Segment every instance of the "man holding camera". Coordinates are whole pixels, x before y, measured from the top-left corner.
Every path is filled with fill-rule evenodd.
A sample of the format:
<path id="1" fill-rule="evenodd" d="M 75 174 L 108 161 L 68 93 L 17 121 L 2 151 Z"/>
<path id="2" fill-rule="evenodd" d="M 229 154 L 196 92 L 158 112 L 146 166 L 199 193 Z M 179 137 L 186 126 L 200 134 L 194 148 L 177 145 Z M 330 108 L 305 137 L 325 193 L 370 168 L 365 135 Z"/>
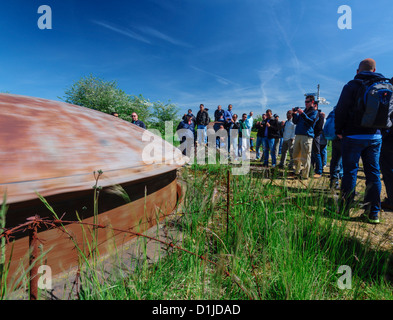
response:
<path id="1" fill-rule="evenodd" d="M 306 108 L 303 110 L 298 107 L 293 108 L 293 122 L 296 126 L 295 133 L 295 138 L 293 150 L 293 156 L 295 168 L 295 175 L 304 179 L 308 179 L 311 165 L 311 158 L 312 144 L 314 136 L 314 126 L 317 119 L 318 112 L 315 110 L 314 105 L 315 99 L 313 95 L 308 95 L 305 100 L 305 104 Z M 301 168 L 301 164 L 303 167 L 302 173 L 300 176 Z"/>

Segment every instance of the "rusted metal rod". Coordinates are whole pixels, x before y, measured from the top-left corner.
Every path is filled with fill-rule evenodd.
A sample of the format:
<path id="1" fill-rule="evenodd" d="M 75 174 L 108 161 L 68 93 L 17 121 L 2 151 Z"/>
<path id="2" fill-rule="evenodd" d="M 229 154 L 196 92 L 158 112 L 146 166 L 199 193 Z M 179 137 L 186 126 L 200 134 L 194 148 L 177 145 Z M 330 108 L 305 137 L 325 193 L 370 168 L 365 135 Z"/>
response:
<path id="1" fill-rule="evenodd" d="M 229 230 L 229 220 L 230 202 L 230 171 L 228 168 L 227 173 L 227 222 L 226 220 L 227 228 L 227 242 L 228 244 Z"/>
<path id="2" fill-rule="evenodd" d="M 35 223 L 39 216 L 35 216 L 28 219 L 34 222 L 30 224 L 28 228 L 29 234 L 29 266 L 31 267 L 30 272 L 30 300 L 38 300 L 38 264 L 36 260 L 38 258 L 39 252 L 37 232 L 37 223 Z"/>

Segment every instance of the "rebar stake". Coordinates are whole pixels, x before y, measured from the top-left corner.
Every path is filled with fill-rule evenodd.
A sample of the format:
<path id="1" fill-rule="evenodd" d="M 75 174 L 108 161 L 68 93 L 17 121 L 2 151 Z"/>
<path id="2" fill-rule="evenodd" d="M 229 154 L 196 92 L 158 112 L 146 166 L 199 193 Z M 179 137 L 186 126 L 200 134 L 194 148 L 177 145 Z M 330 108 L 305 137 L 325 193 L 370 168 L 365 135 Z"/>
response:
<path id="1" fill-rule="evenodd" d="M 40 216 L 35 216 L 28 219 L 34 221 L 34 222 L 30 224 L 28 228 L 29 232 L 29 253 L 30 251 L 29 260 L 29 266 L 33 266 L 30 270 L 30 300 L 38 300 L 38 263 L 36 262 L 39 252 L 37 232 L 37 224 L 35 221 Z"/>

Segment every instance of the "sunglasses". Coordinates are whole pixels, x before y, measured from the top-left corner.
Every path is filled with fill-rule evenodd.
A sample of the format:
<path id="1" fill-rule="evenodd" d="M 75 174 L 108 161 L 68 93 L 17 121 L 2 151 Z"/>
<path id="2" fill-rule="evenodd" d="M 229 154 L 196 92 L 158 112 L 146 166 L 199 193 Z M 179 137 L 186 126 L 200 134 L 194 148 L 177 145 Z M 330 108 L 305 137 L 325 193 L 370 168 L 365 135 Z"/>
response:
<path id="1" fill-rule="evenodd" d="M 311 101 L 310 100 L 306 100 L 305 103 L 310 103 Z"/>

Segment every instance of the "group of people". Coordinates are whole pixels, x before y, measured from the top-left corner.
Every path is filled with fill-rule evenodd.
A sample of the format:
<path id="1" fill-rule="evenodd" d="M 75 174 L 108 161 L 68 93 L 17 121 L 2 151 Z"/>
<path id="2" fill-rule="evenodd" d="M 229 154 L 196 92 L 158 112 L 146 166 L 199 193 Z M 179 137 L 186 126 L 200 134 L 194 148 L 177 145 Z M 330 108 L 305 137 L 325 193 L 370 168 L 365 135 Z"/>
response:
<path id="1" fill-rule="evenodd" d="M 194 137 L 195 146 L 206 146 L 208 142 L 208 136 L 214 136 L 214 142 L 216 148 L 227 153 L 229 158 L 237 161 L 241 157 L 245 160 L 247 156 L 247 151 L 251 146 L 251 150 L 254 150 L 253 138 L 251 138 L 251 131 L 254 123 L 253 112 L 248 113 L 250 114 L 243 113 L 240 119 L 238 115 L 234 113 L 232 104 L 229 104 L 227 110 L 223 110 L 220 104 L 214 112 L 214 121 L 212 121 L 208 113 L 208 109 L 202 104 L 200 104 L 200 109 L 195 117 L 191 109 L 183 116 L 182 120 L 176 130 L 186 129 L 193 133 L 187 133 L 187 131 L 178 131 L 181 143 L 183 153 L 189 155 L 190 149 L 192 145 L 192 141 L 191 137 Z M 213 124 L 211 128 L 208 127 L 211 122 Z M 187 138 L 189 139 L 187 144 Z"/>
<path id="2" fill-rule="evenodd" d="M 365 211 L 361 218 L 371 223 L 379 223 L 379 213 L 382 208 L 393 210 L 393 134 L 390 129 L 368 128 L 361 122 L 355 111 L 358 100 L 357 92 L 364 81 L 376 81 L 385 79 L 382 74 L 376 73 L 375 61 L 371 59 L 366 59 L 360 62 L 355 78 L 347 83 L 344 87 L 337 104 L 333 111 L 335 115 L 334 121 L 336 137 L 332 141 L 332 157 L 330 163 L 330 188 L 342 190 L 339 205 L 339 211 L 343 214 L 348 214 L 349 210 L 354 204 L 355 191 L 360 157 L 362 160 L 366 181 L 365 199 L 363 204 Z M 213 128 L 216 136 L 216 147 L 220 149 L 223 145 L 235 159 L 246 154 L 247 148 L 256 152 L 256 159 L 262 161 L 264 166 L 269 166 L 269 157 L 271 161 L 271 166 L 289 170 L 289 174 L 302 179 L 308 179 L 312 171 L 314 178 L 320 178 L 327 163 L 327 140 L 324 135 L 324 127 L 326 120 L 326 115 L 318 107 L 318 102 L 312 94 L 305 97 L 305 108 L 296 107 L 286 113 L 287 120 L 280 122 L 278 116 L 269 109 L 262 115 L 262 120 L 253 125 L 253 113 L 243 113 L 240 119 L 233 111 L 231 104 L 226 111 L 219 105 L 214 113 L 214 121 Z M 194 139 L 196 146 L 207 144 L 208 126 L 211 121 L 207 110 L 202 103 L 196 117 L 189 109 L 177 129 L 188 129 L 190 142 Z M 381 204 L 381 172 L 386 187 L 387 197 Z M 250 134 L 253 127 L 257 129 L 256 149 Z M 388 103 L 393 110 L 393 96 Z M 278 164 L 278 156 L 281 152 L 281 158 Z M 392 96 L 391 92 L 383 95 Z M 262 156 L 260 152 L 261 145 L 263 151 Z M 185 142 L 184 136 L 181 142 Z M 288 153 L 289 161 L 287 165 Z"/>
<path id="3" fill-rule="evenodd" d="M 328 137 L 332 142 L 332 155 L 330 163 L 330 188 L 341 190 L 339 205 L 339 213 L 348 215 L 350 209 L 354 206 L 355 192 L 360 158 L 362 163 L 366 181 L 365 196 L 363 206 L 365 210 L 361 218 L 371 223 L 379 223 L 379 215 L 381 207 L 393 211 L 393 129 L 391 129 L 393 121 L 393 79 L 387 79 L 381 74 L 376 72 L 376 62 L 372 59 L 361 60 L 354 79 L 348 82 L 343 88 L 337 104 L 327 118 L 318 107 L 318 102 L 312 94 L 305 97 L 305 108 L 296 107 L 286 112 L 286 121 L 280 121 L 277 114 L 273 114 L 271 109 L 267 109 L 261 120 L 254 123 L 253 112 L 242 114 L 240 118 L 233 111 L 233 107 L 230 103 L 226 111 L 219 105 L 214 113 L 214 121 L 211 121 L 207 108 L 201 103 L 196 117 L 190 108 L 177 127 L 177 133 L 181 141 L 181 148 L 184 154 L 189 156 L 195 146 L 207 146 L 208 136 L 213 138 L 216 149 L 225 150 L 230 160 L 246 160 L 249 155 L 248 150 L 256 152 L 256 160 L 260 160 L 268 168 L 270 158 L 272 167 L 287 169 L 290 175 L 306 180 L 313 172 L 313 178 L 320 178 L 327 163 L 327 140 L 324 134 L 325 121 L 333 116 L 334 138 Z M 365 84 L 375 83 L 384 83 L 389 87 L 376 93 L 376 89 L 371 93 L 375 95 L 371 110 L 382 104 L 384 112 L 376 111 L 373 117 L 366 105 L 359 109 L 360 102 L 370 90 L 363 93 Z M 145 125 L 134 111 L 132 115 L 132 123 L 146 129 Z M 386 188 L 387 198 L 381 203 L 381 173 Z M 373 121 L 378 124 L 378 117 L 387 118 L 384 125 L 369 125 Z M 255 149 L 251 131 L 254 127 L 257 131 L 257 136 Z M 281 157 L 277 166 L 280 153 Z"/>
<path id="4" fill-rule="evenodd" d="M 314 178 L 320 178 L 327 163 L 327 141 L 324 136 L 323 132 L 323 128 L 325 120 L 325 115 L 322 111 L 318 109 L 318 101 L 316 101 L 314 96 L 310 95 L 305 98 L 305 110 L 298 107 L 288 110 L 286 114 L 287 120 L 280 122 L 278 115 L 272 115 L 272 111 L 269 108 L 262 116 L 262 121 L 256 123 L 257 132 L 256 153 L 256 159 L 260 158 L 259 148 L 262 144 L 263 150 L 263 154 L 261 160 L 264 166 L 268 167 L 270 154 L 272 167 L 275 167 L 278 161 L 278 155 L 282 154 L 278 166 L 279 168 L 284 169 L 288 154 L 290 159 L 287 167 L 291 174 L 304 179 L 308 179 L 312 166 L 314 170 Z"/>
<path id="5" fill-rule="evenodd" d="M 273 113 L 271 109 L 267 109 L 261 120 L 254 123 L 253 112 L 243 113 L 240 119 L 237 114 L 233 112 L 233 105 L 228 105 L 228 110 L 223 110 L 220 104 L 214 112 L 213 128 L 215 135 L 216 147 L 221 149 L 224 145 L 230 159 L 237 160 L 241 157 L 245 160 L 248 149 L 256 152 L 256 160 L 263 162 L 263 166 L 269 167 L 269 156 L 271 160 L 271 166 L 276 167 L 278 160 L 278 156 L 281 155 L 278 167 L 283 169 L 289 153 L 290 160 L 287 168 L 291 170 L 295 167 L 295 174 L 300 175 L 301 165 L 305 166 L 301 176 L 307 179 L 311 166 L 314 166 L 315 177 L 320 177 L 327 160 L 326 141 L 323 136 L 323 126 L 325 114 L 318 109 L 318 103 L 313 96 L 307 96 L 305 111 L 297 107 L 287 111 L 287 121 L 279 121 L 279 116 Z M 207 144 L 208 125 L 212 122 L 206 109 L 202 103 L 196 116 L 194 116 L 191 109 L 183 116 L 183 120 L 176 129 L 187 129 L 191 131 L 188 136 L 190 142 L 193 136 L 196 145 L 203 145 Z M 181 132 L 182 149 L 184 154 L 190 151 L 190 143 L 187 148 L 186 142 L 187 132 Z M 257 131 L 256 144 L 251 136 L 251 131 L 254 127 Z"/>

